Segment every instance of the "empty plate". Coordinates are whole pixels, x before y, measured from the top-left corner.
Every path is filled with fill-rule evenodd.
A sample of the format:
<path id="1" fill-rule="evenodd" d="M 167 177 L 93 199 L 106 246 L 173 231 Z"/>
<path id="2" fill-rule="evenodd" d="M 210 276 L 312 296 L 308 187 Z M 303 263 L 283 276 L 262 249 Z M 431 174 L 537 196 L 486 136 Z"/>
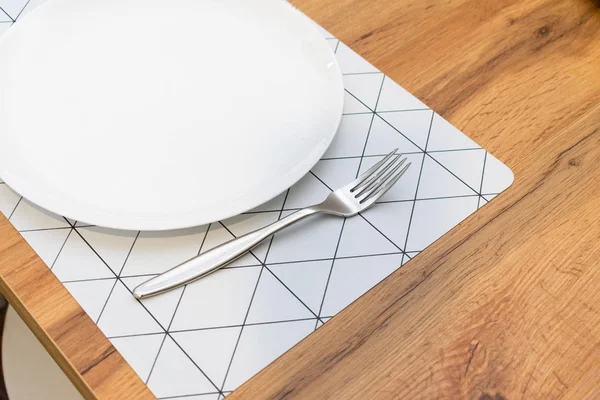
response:
<path id="1" fill-rule="evenodd" d="M 50 0 L 20 20 L 0 40 L 0 177 L 24 197 L 49 210 L 82 222 L 122 229 L 165 230 L 199 225 L 233 216 L 257 206 L 284 191 L 310 170 L 331 143 L 340 121 L 343 107 L 342 77 L 332 51 L 310 20 L 281 0 Z"/>

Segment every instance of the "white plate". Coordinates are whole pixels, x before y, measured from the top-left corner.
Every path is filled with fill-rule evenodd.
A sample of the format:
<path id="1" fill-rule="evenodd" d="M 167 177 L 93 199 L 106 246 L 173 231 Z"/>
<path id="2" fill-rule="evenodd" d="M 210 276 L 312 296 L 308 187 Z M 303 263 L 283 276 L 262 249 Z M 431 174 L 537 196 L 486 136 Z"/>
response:
<path id="1" fill-rule="evenodd" d="M 8 306 L 5 321 L 4 330 L 2 336 L 2 362 L 5 384 L 8 395 L 11 400 L 35 399 L 40 400 L 48 399 L 75 400 L 82 400 L 83 398 L 13 308 Z"/>
<path id="2" fill-rule="evenodd" d="M 271 199 L 299 180 L 318 161 L 333 139 L 342 115 L 343 87 L 340 71 L 332 52 L 310 20 L 280 0 L 51 0 L 15 24 L 0 40 L 0 176 L 19 193 L 38 205 L 76 220 L 121 229 L 163 230 L 199 225 L 236 215 Z"/>

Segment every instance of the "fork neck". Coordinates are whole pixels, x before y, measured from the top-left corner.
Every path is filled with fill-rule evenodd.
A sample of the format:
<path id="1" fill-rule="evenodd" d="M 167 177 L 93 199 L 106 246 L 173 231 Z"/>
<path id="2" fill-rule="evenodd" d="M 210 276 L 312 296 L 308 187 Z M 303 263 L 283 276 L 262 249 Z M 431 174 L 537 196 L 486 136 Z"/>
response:
<path id="1" fill-rule="evenodd" d="M 251 233 L 259 232 L 266 237 L 298 221 L 310 216 L 324 211 L 318 205 L 305 208 L 291 214 L 265 227 Z"/>
<path id="2" fill-rule="evenodd" d="M 291 217 L 295 220 L 298 220 L 303 219 L 311 215 L 319 213 L 324 211 L 322 206 L 320 205 L 322 204 L 319 204 L 304 208 L 298 211 L 291 214 L 287 217 L 285 218 Z"/>

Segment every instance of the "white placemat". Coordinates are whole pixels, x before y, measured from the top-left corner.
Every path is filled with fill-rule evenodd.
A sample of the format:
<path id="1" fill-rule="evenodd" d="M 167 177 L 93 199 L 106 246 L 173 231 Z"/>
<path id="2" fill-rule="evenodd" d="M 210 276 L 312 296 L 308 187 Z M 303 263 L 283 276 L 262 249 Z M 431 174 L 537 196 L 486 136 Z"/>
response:
<path id="1" fill-rule="evenodd" d="M 155 394 L 159 398 L 216 400 L 225 396 L 325 322 L 509 186 L 514 178 L 510 169 L 326 31 L 321 30 L 340 62 L 346 88 L 344 118 L 334 143 L 314 169 L 289 190 L 259 208 L 229 220 L 185 230 L 162 233 L 116 231 L 81 224 L 39 209 L 0 182 L 0 208 Z M 324 216 L 305 221 L 275 236 L 227 268 L 197 282 L 164 295 L 139 302 L 130 293 L 137 284 L 213 246 L 274 221 L 298 209 L 322 200 L 332 190 L 357 176 L 396 146 L 414 163 L 405 176 L 376 206 L 356 217 L 346 219 Z M 0 33 L 44 0 L 0 0 Z M 85 157 L 71 156 L 74 168 L 85 161 Z"/>

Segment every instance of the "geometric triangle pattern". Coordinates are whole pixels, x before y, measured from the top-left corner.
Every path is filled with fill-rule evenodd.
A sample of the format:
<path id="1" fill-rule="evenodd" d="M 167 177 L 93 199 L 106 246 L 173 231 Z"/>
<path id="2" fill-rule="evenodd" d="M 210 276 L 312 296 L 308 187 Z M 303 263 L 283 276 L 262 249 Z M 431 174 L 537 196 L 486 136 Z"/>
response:
<path id="1" fill-rule="evenodd" d="M 203 372 L 174 340 L 167 334 L 152 369 L 147 384 L 157 397 L 170 397 L 217 392 L 216 386 L 207 377 Z"/>
<path id="2" fill-rule="evenodd" d="M 69 223 L 65 219 L 46 210 L 32 203 L 25 199 L 21 199 L 14 209 L 10 218 L 11 223 L 20 231 L 69 227 Z"/>
<path id="3" fill-rule="evenodd" d="M 191 358 L 205 373 L 211 380 L 219 385 L 223 383 L 235 348 L 242 328 L 240 327 L 231 327 L 229 328 L 222 328 L 188 331 L 173 333 L 172 337 Z"/>
<path id="4" fill-rule="evenodd" d="M 335 260 L 333 267 L 327 292 L 325 297 L 321 314 L 325 317 L 329 317 L 336 314 L 366 292 L 380 281 L 398 268 L 401 264 L 403 254 L 397 254 L 359 258 L 352 258 Z M 370 266 L 365 269 L 365 265 Z"/>
<path id="5" fill-rule="evenodd" d="M 198 281 L 196 285 L 188 285 L 176 311 L 170 330 L 177 331 L 200 329 L 205 329 L 215 327 L 242 326 L 245 322 L 262 268 L 256 266 L 225 269 Z"/>
<path id="6" fill-rule="evenodd" d="M 426 147 L 433 111 L 427 109 L 425 110 L 410 110 L 395 112 L 380 113 L 379 116 L 396 131 L 400 132 L 410 141 L 422 151 Z"/>
<path id="7" fill-rule="evenodd" d="M 374 110 L 378 99 L 382 81 L 384 76 L 382 73 L 373 73 L 371 74 L 362 74 L 344 75 L 343 78 L 345 89 L 350 95 L 359 101 L 370 110 Z"/>
<path id="8" fill-rule="evenodd" d="M 45 262 L 48 267 L 52 267 L 57 257 L 67 238 L 73 232 L 69 227 L 64 229 L 55 229 L 35 231 L 30 231 L 20 232 L 23 237 L 36 252 L 41 259 Z"/>
<path id="9" fill-rule="evenodd" d="M 331 266 L 331 261 L 326 260 L 322 261 L 313 261 L 294 263 L 276 264 L 268 266 L 269 270 L 285 285 L 316 315 L 318 314 L 327 283 Z"/>
<path id="10" fill-rule="evenodd" d="M 178 288 L 164 294 L 164 296 L 157 296 L 142 300 L 141 303 L 156 320 L 164 330 L 167 330 L 171 323 L 175 309 L 181 298 L 183 290 L 183 288 Z M 131 292 L 134 288 L 148 279 L 148 277 L 144 276 L 142 277 L 132 277 L 122 278 L 121 280 Z"/>
<path id="11" fill-rule="evenodd" d="M 159 350 L 165 338 L 165 334 L 154 334 L 150 335 L 145 335 L 118 337 L 110 339 L 112 344 L 127 360 L 136 373 L 140 376 L 142 380 L 146 381 L 155 361 Z"/>
<path id="12" fill-rule="evenodd" d="M 450 171 L 430 156 L 426 155 L 423 162 L 417 195 L 417 199 L 423 199 L 443 197 L 455 197 L 473 195 L 477 195 L 479 193 L 472 189 L 457 177 Z"/>
<path id="13" fill-rule="evenodd" d="M 80 235 L 75 232 L 71 232 L 68 236 L 61 249 L 52 268 L 56 276 L 62 281 L 81 281 L 85 280 L 115 278 L 115 275 L 94 250 L 84 240 Z"/>
<path id="14" fill-rule="evenodd" d="M 4 0 L 1 6 L 3 12 L 12 20 L 16 20 L 21 12 L 27 4 L 29 0 Z M 4 20 L 0 16 L 0 21 Z"/>
<path id="15" fill-rule="evenodd" d="M 358 157 L 362 155 L 365 141 L 372 127 L 373 114 L 353 114 L 351 115 L 343 115 L 338 131 L 331 144 L 323 157 L 327 158 Z"/>
<path id="16" fill-rule="evenodd" d="M 370 114 L 372 113 L 370 109 L 353 95 L 350 92 L 346 91 L 344 93 L 344 106 L 343 111 L 344 115 L 365 114 Z"/>
<path id="17" fill-rule="evenodd" d="M 273 361 L 295 344 L 314 331 L 317 319 L 312 320 L 294 321 L 273 324 L 244 326 L 224 384 L 223 390 L 233 390 L 243 383 L 249 378 Z"/>
<path id="18" fill-rule="evenodd" d="M 486 151 L 482 149 L 469 150 L 447 151 L 429 153 L 429 155 L 441 165 L 448 169 L 448 171 L 460 180 L 475 192 L 479 194 L 484 170 L 483 166 L 486 161 Z"/>
<path id="19" fill-rule="evenodd" d="M 395 82 L 388 78 L 384 78 L 379 98 L 377 104 L 376 111 L 381 113 L 393 111 L 406 111 L 427 109 L 428 107 L 422 103 L 419 99 L 409 93 Z"/>
<path id="20" fill-rule="evenodd" d="M 122 268 L 137 235 L 136 232 L 128 231 L 122 231 L 117 233 L 113 230 L 97 227 L 88 227 L 84 228 L 75 228 L 76 232 L 99 254 L 108 267 L 112 270 L 114 274 L 118 275 Z"/>
<path id="21" fill-rule="evenodd" d="M 432 121 L 427 146 L 427 151 L 440 151 L 457 150 L 476 149 L 480 147 L 467 136 L 447 121 L 437 114 L 435 114 Z"/>
<path id="22" fill-rule="evenodd" d="M 10 24 L 12 23 L 12 19 L 4 12 L 5 11 L 0 9 L 0 23 L 5 24 Z"/>
<path id="23" fill-rule="evenodd" d="M 462 197 L 453 197 L 418 200 L 414 203 L 411 225 L 407 238 L 406 251 L 422 251 L 423 249 L 443 235 L 471 214 L 477 210 L 479 196 L 464 196 Z"/>
<path id="24" fill-rule="evenodd" d="M 149 312 L 140 302 L 131 296 L 131 293 L 121 281 L 116 281 L 113 289 L 98 319 L 98 325 L 108 337 L 127 336 L 139 334 L 160 333 L 165 332 L 153 316 Z"/>
<path id="25" fill-rule="evenodd" d="M 104 307 L 109 296 L 115 285 L 115 278 L 111 279 L 107 279 L 89 280 L 69 282 L 64 283 L 64 285 L 73 297 L 76 298 L 80 305 L 93 321 L 97 321 Z"/>
<path id="26" fill-rule="evenodd" d="M 3 182 L 0 185 L 0 212 L 4 214 L 8 218 L 10 218 L 21 199 L 21 197 Z"/>
<path id="27" fill-rule="evenodd" d="M 246 320 L 247 324 L 267 323 L 301 319 L 316 318 L 316 315 L 306 306 L 267 269 L 264 269 L 257 286 Z"/>
<path id="28" fill-rule="evenodd" d="M 403 249 L 406 241 L 414 202 L 408 201 L 402 201 L 398 202 L 381 203 L 376 207 L 372 207 L 361 215 L 371 226 L 377 227 L 378 233 L 392 243 L 397 249 L 392 250 L 397 253 L 398 249 Z M 370 252 L 371 256 L 376 253 Z"/>
<path id="29" fill-rule="evenodd" d="M 346 220 L 342 234 L 339 243 L 336 256 L 341 258 L 346 257 L 366 256 L 376 254 L 383 254 L 397 252 L 401 252 L 401 248 L 397 247 L 394 243 L 387 238 L 366 219 L 359 216 L 355 218 L 350 218 Z"/>
<path id="30" fill-rule="evenodd" d="M 287 208 L 292 209 L 298 209 L 310 206 L 319 202 L 328 196 L 331 192 L 330 188 L 321 180 L 313 174 L 307 174 L 290 189 L 285 203 Z"/>
<path id="31" fill-rule="evenodd" d="M 378 115 L 373 118 L 365 151 L 365 155 L 369 156 L 382 155 L 389 153 L 390 145 L 393 148 L 398 148 L 400 153 L 417 153 L 423 151 L 412 142 L 412 141 L 402 134 L 393 126 Z M 431 118 L 431 110 L 420 118 L 428 125 Z"/>
<path id="32" fill-rule="evenodd" d="M 483 176 L 482 180 L 481 193 L 487 200 L 491 200 L 491 199 L 511 185 L 514 179 L 514 176 L 511 170 L 504 164 L 491 154 L 487 153 L 484 163 Z"/>
<path id="33" fill-rule="evenodd" d="M 334 52 L 343 74 L 345 104 L 340 128 L 330 147 L 313 169 L 288 190 L 259 207 L 229 219 L 194 228 L 165 232 L 128 232 L 83 225 L 47 211 L 25 200 L 0 179 L 0 211 L 8 218 L 158 398 L 220 400 L 335 315 L 474 212 L 485 205 L 512 184 L 513 174 L 505 165 L 343 43 L 315 24 Z M 330 192 L 352 180 L 397 146 L 413 164 L 397 185 L 378 201 L 378 205 L 351 219 L 320 215 L 299 223 L 275 235 L 223 269 L 185 287 L 140 302 L 131 295 L 134 286 L 206 250 L 323 200 Z M 0 34 L 10 28 L 12 22 L 46 0 L 0 0 Z"/>

